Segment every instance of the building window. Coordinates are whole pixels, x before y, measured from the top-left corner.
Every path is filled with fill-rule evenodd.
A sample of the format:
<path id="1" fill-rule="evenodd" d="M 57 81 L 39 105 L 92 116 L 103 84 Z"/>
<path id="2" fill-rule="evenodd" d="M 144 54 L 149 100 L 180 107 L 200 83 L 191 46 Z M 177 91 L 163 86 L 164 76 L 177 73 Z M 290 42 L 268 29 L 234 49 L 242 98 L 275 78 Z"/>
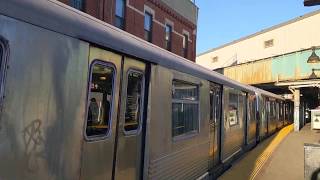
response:
<path id="1" fill-rule="evenodd" d="M 125 123 L 124 128 L 126 132 L 138 130 L 140 126 L 141 122 L 143 97 L 144 81 L 144 77 L 143 73 L 137 71 L 129 70 L 127 80 L 128 78 L 127 85 L 127 93 L 126 106 L 125 119 Z"/>
<path id="2" fill-rule="evenodd" d="M 112 105 L 113 98 L 114 74 L 114 68 L 107 64 L 100 62 L 94 62 L 91 67 L 89 87 L 89 92 L 88 96 L 89 100 L 87 109 L 88 113 L 87 114 L 86 133 L 87 137 L 91 138 L 92 137 L 98 137 L 105 136 L 109 132 L 111 119 Z"/>
<path id="3" fill-rule="evenodd" d="M 116 0 L 116 4 L 115 21 L 115 26 L 121 29 L 124 29 L 125 25 L 125 9 L 126 5 L 125 0 Z"/>
<path id="4" fill-rule="evenodd" d="M 188 58 L 188 42 L 189 36 L 186 34 L 184 34 L 183 37 L 183 56 L 186 58 Z"/>
<path id="5" fill-rule="evenodd" d="M 172 37 L 172 26 L 171 26 L 167 24 L 165 26 L 165 49 L 168 49 L 166 50 L 171 51 Z"/>
<path id="6" fill-rule="evenodd" d="M 188 83 L 180 81 L 175 80 L 173 81 L 172 94 L 172 136 L 174 137 L 191 133 L 196 132 L 198 132 L 199 116 L 198 118 L 199 104 L 198 91 L 198 87 L 199 86 Z"/>
<path id="7" fill-rule="evenodd" d="M 70 5 L 76 9 L 81 10 L 79 11 L 84 11 L 84 0 L 71 0 L 70 4 L 72 4 Z"/>
<path id="8" fill-rule="evenodd" d="M 218 56 L 214 56 L 216 57 L 212 57 L 212 63 L 214 63 L 218 62 Z"/>
<path id="9" fill-rule="evenodd" d="M 152 42 L 152 24 L 153 18 L 152 14 L 151 14 L 147 12 L 145 12 L 144 21 L 144 37 L 146 41 L 151 42 Z"/>
<path id="10" fill-rule="evenodd" d="M 273 39 L 269 40 L 264 42 L 264 47 L 266 48 L 273 47 L 274 46 L 274 42 Z"/>

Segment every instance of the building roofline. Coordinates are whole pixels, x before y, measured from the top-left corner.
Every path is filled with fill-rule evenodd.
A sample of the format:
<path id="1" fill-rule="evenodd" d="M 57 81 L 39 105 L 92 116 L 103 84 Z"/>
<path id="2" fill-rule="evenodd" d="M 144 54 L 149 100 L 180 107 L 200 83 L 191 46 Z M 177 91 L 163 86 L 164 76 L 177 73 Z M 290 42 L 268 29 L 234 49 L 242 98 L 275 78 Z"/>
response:
<path id="1" fill-rule="evenodd" d="M 80 41 L 85 42 L 92 46 L 97 46 L 104 49 L 141 60 L 147 63 L 160 65 L 169 69 L 187 73 L 196 77 L 228 86 L 240 89 L 247 92 L 254 92 L 253 89 L 238 82 L 203 67 L 182 57 L 175 54 L 148 42 L 142 39 L 102 21 L 55 0 L 6 0 L 4 1 L 0 0 L 0 19 L 4 18 L 8 18 L 12 20 L 21 22 L 66 36 L 71 37 Z"/>
<path id="2" fill-rule="evenodd" d="M 262 30 L 250 35 L 242 37 L 243 38 L 238 39 L 222 45 L 208 50 L 202 53 L 197 54 L 196 57 L 198 57 L 203 55 L 214 51 L 237 43 L 254 37 L 271 31 L 282 27 L 288 25 L 302 20 L 315 15 L 320 14 L 320 9 L 319 9 L 303 15 L 282 23 L 278 24 Z"/>
<path id="3" fill-rule="evenodd" d="M 311 48 L 306 48 L 295 51 L 284 53 L 286 54 L 281 54 L 277 55 L 264 58 L 258 59 L 251 61 L 241 63 L 228 66 L 221 67 L 214 69 L 212 69 L 213 71 L 229 68 L 240 66 L 242 65 L 255 63 L 257 62 L 264 61 L 272 59 L 279 57 L 281 57 L 292 54 L 300 52 L 309 51 L 307 50 L 312 50 L 313 47 L 309 47 Z M 315 49 L 319 49 L 316 47 L 320 47 L 320 46 L 313 46 L 317 48 Z"/>

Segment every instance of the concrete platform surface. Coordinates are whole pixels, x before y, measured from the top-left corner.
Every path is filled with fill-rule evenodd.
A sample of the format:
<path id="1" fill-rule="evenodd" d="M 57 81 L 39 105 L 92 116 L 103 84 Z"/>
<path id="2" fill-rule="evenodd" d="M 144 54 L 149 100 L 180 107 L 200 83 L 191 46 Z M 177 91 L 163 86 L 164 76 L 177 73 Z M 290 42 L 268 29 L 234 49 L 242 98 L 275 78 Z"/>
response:
<path id="1" fill-rule="evenodd" d="M 219 180 L 245 180 L 249 179 L 262 180 L 304 180 L 304 143 L 320 143 L 320 131 L 310 130 L 310 124 L 308 124 L 298 132 L 292 132 L 293 127 L 292 125 L 288 126 L 264 141 L 237 161 L 229 170 L 219 177 Z"/>

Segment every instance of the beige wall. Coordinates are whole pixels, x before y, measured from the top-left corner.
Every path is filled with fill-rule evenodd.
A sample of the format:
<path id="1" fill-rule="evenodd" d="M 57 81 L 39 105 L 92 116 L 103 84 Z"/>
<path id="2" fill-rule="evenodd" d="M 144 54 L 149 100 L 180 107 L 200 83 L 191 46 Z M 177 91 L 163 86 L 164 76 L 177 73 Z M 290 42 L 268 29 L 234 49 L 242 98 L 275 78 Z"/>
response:
<path id="1" fill-rule="evenodd" d="M 245 39 L 232 44 L 232 43 L 223 47 L 215 49 L 210 52 L 199 55 L 196 59 L 196 62 L 201 65 L 210 69 L 214 69 L 222 67 L 230 66 L 233 62 L 237 61 L 238 64 L 260 59 L 262 59 L 274 56 L 296 51 L 303 49 L 309 48 L 312 46 L 320 46 L 320 9 L 319 11 L 312 13 L 288 22 L 284 24 L 277 28 L 270 28 L 273 30 L 264 30 L 267 32 L 258 32 L 257 34 Z M 264 46 L 264 42 L 273 38 L 274 43 L 273 47 L 265 48 Z M 218 57 L 218 62 L 213 62 L 212 57 Z"/>

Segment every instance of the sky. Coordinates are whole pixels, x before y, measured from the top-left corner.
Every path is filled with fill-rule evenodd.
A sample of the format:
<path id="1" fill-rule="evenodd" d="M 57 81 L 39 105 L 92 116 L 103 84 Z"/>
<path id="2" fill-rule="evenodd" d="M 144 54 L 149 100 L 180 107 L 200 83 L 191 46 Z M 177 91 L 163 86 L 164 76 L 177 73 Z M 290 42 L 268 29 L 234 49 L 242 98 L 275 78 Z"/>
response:
<path id="1" fill-rule="evenodd" d="M 303 0 L 233 0 L 229 1 L 223 0 L 196 0 L 196 3 L 199 8 L 197 36 L 197 54 L 198 54 L 240 38 L 281 23 L 313 11 L 320 9 L 320 6 L 305 7 L 303 4 Z"/>

